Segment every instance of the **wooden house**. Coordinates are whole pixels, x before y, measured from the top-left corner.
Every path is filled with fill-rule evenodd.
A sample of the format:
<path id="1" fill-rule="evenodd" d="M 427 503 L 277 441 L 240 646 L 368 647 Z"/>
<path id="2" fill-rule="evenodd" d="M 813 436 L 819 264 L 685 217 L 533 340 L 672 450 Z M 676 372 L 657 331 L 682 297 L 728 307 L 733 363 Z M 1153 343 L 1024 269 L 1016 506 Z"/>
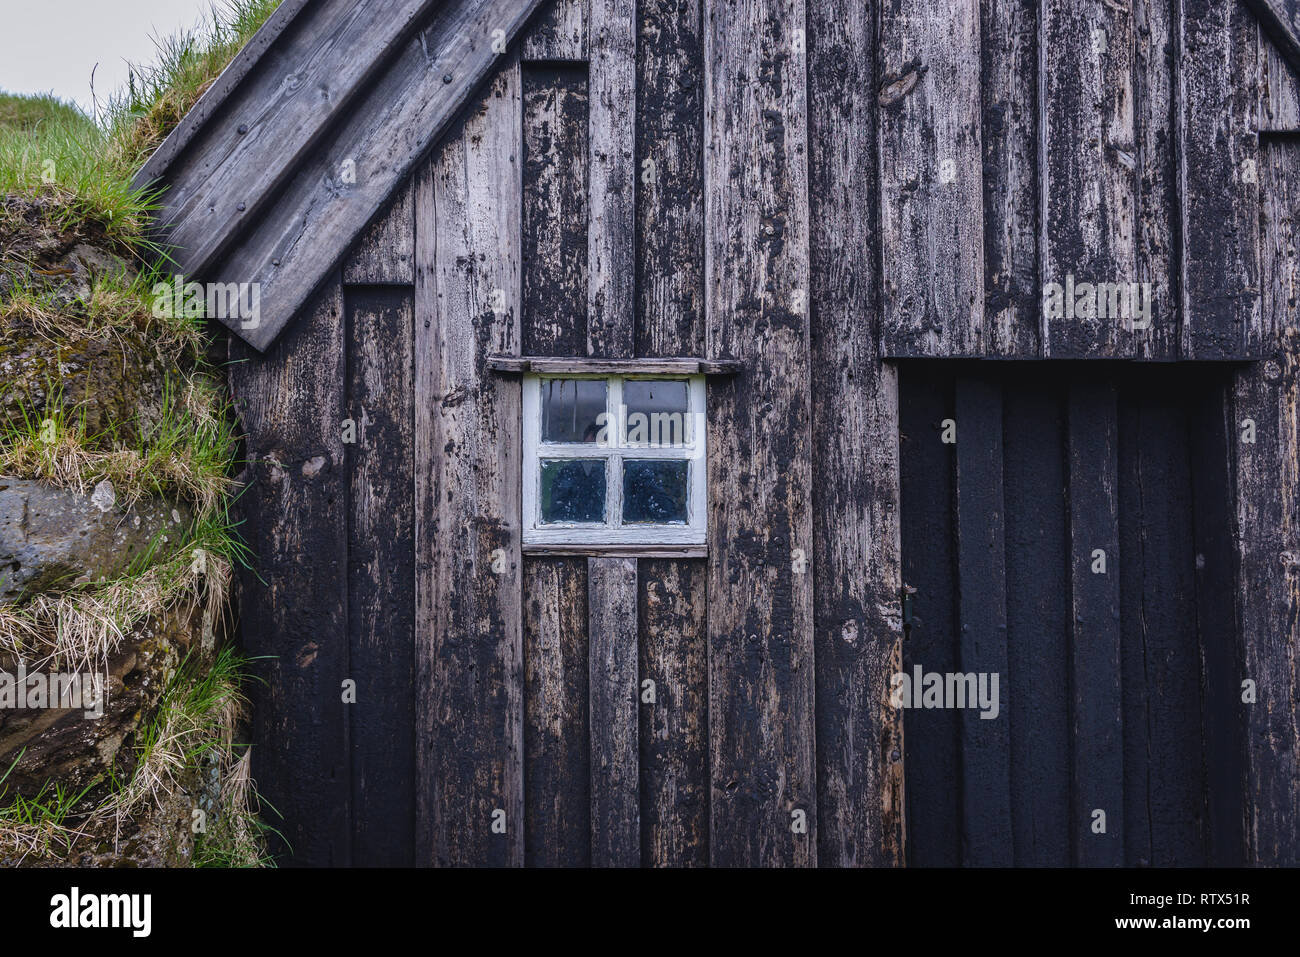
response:
<path id="1" fill-rule="evenodd" d="M 256 562 L 239 589 L 242 638 L 266 682 L 255 689 L 254 776 L 282 818 L 285 862 L 321 865 L 600 865 L 1297 864 L 1300 854 L 1300 476 L 1295 305 L 1300 279 L 1300 1 L 1278 0 L 287 0 L 139 174 L 163 186 L 162 234 L 187 281 L 259 284 L 259 313 L 217 316 L 229 329 L 229 380 L 246 437 L 247 485 L 237 505 Z M 594 433 L 627 411 L 688 422 L 684 437 L 656 443 Z"/>

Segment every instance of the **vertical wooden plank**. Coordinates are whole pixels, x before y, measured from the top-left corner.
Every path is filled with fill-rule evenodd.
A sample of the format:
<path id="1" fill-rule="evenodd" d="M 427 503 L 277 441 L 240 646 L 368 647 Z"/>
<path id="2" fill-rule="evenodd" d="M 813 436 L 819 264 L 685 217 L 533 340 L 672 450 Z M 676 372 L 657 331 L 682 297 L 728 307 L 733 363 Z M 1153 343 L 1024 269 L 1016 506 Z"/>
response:
<path id="1" fill-rule="evenodd" d="M 348 591 L 350 676 L 356 683 L 356 702 L 350 706 L 353 778 L 353 864 L 361 866 L 410 866 L 414 865 L 415 807 L 414 571 L 415 553 L 414 508 L 413 310 L 410 290 L 371 288 L 346 292 L 348 324 L 347 409 L 355 429 L 355 442 L 347 446 L 350 476 L 348 554 Z"/>
<path id="2" fill-rule="evenodd" d="M 524 589 L 528 618 L 525 655 L 528 673 L 527 781 L 528 835 L 527 861 L 531 865 L 589 866 L 592 848 L 589 695 L 588 584 L 586 559 L 526 558 Z M 529 66 L 523 70 L 524 99 L 523 136 L 524 142 L 522 280 L 523 293 L 522 334 L 526 354 L 574 356 L 585 355 L 587 290 L 587 78 L 585 69 Z"/>
<path id="3" fill-rule="evenodd" d="M 1090 302 L 1086 287 L 1136 282 L 1134 170 L 1136 151 L 1134 117 L 1132 12 L 1128 7 L 1099 0 L 1044 0 L 1040 41 L 1040 161 L 1043 221 L 1041 282 L 1063 288 L 1062 314 L 1056 318 L 1045 305 L 1043 313 L 1043 348 L 1047 357 L 1076 358 L 1128 355 L 1132 351 L 1128 325 L 1094 301 L 1095 308 L 1075 308 Z"/>
<path id="4" fill-rule="evenodd" d="M 608 358 L 631 358 L 634 353 L 634 313 L 635 173 L 634 164 L 636 100 L 636 0 L 590 0 L 589 49 L 590 53 L 588 190 L 588 298 L 587 355 Z"/>
<path id="5" fill-rule="evenodd" d="M 598 867 L 634 867 L 640 865 L 638 683 L 637 622 L 637 564 L 633 558 L 588 558 L 589 706 L 591 737 L 591 829 L 592 865 Z"/>
<path id="6" fill-rule="evenodd" d="M 258 561 L 256 569 L 241 574 L 241 607 L 244 642 L 263 683 L 254 683 L 254 771 L 264 796 L 284 818 L 275 822 L 292 852 L 291 863 L 319 866 L 346 866 L 350 863 L 351 791 L 347 714 L 341 700 L 342 681 L 350 676 L 348 657 L 347 561 L 347 488 L 342 437 L 345 341 L 342 289 L 337 274 L 266 355 L 233 341 L 230 387 L 246 435 L 252 482 L 238 502 L 242 532 Z"/>
<path id="7" fill-rule="evenodd" d="M 1144 750 L 1132 768 L 1124 767 L 1128 806 L 1143 817 L 1128 856 L 1151 866 L 1203 866 L 1205 861 L 1205 774 L 1202 741 L 1202 694 L 1196 622 L 1191 487 L 1183 399 L 1167 386 L 1157 389 L 1154 383 L 1137 382 L 1127 385 L 1120 401 L 1120 524 L 1131 535 L 1121 546 L 1124 588 L 1133 591 L 1141 604 L 1125 606 L 1124 635 L 1124 729 L 1132 741 L 1125 754 Z"/>
<path id="8" fill-rule="evenodd" d="M 1247 801 L 1245 707 L 1241 700 L 1242 649 L 1238 624 L 1239 605 L 1234 548 L 1235 509 L 1232 499 L 1233 443 L 1231 372 L 1226 370 L 1209 389 L 1197 369 L 1194 380 L 1183 383 L 1192 397 L 1189 406 L 1189 466 L 1192 481 L 1197 625 L 1201 660 L 1200 679 L 1203 695 L 1201 734 L 1205 749 L 1207 866 L 1238 867 L 1246 865 L 1244 825 Z"/>
<path id="9" fill-rule="evenodd" d="M 1008 670 L 1007 686 L 1011 743 L 1011 816 L 1016 866 L 1067 866 L 1071 863 L 1070 784 L 1071 729 L 1069 720 L 1070 596 L 1067 490 L 1065 405 L 1058 372 L 1047 371 L 1009 378 L 1004 393 L 1004 476 Z"/>
<path id="10" fill-rule="evenodd" d="M 524 128 L 523 279 L 523 353 L 530 355 L 584 356 L 587 336 L 587 80 L 583 69 L 547 66 L 524 69 Z"/>
<path id="11" fill-rule="evenodd" d="M 587 19 L 590 0 L 552 0 L 541 8 L 528 28 L 521 44 L 521 56 L 524 61 L 585 61 L 587 57 Z"/>
<path id="12" fill-rule="evenodd" d="M 704 315 L 703 75 L 701 0 L 643 0 L 638 5 L 636 96 L 635 355 L 642 357 L 703 355 L 706 349 Z M 709 794 L 707 684 L 706 561 L 642 559 L 638 565 L 641 677 L 655 682 L 656 701 L 640 708 L 642 862 L 649 867 L 708 865 Z"/>
<path id="13" fill-rule="evenodd" d="M 1141 358 L 1172 359 L 1178 355 L 1180 330 L 1177 276 L 1178 258 L 1178 202 L 1174 81 L 1177 38 L 1174 17 L 1176 0 L 1133 0 L 1135 139 L 1136 281 L 1150 284 L 1150 328 L 1123 330 L 1120 335 L 1132 337 L 1124 352 Z"/>
<path id="14" fill-rule="evenodd" d="M 882 335 L 885 355 L 950 356 L 978 354 L 984 345 L 984 213 L 981 130 L 980 0 L 891 0 L 880 8 L 880 203 L 884 248 Z"/>
<path id="15" fill-rule="evenodd" d="M 703 294 L 703 73 L 700 0 L 642 0 L 638 9 L 640 20 L 637 42 L 636 111 L 636 240 L 635 255 L 637 320 L 636 356 L 702 356 L 705 346 Z"/>
<path id="16" fill-rule="evenodd" d="M 1067 397 L 1070 547 L 1070 632 L 1072 771 L 1069 831 L 1076 866 L 1117 866 L 1124 863 L 1125 816 L 1119 608 L 1121 575 L 1119 528 L 1117 399 L 1113 385 L 1104 381 L 1071 382 Z M 1095 811 L 1105 812 L 1105 833 L 1094 831 Z"/>
<path id="17" fill-rule="evenodd" d="M 1259 39 L 1259 50 L 1258 61 L 1260 69 L 1258 121 L 1260 132 L 1285 132 L 1300 129 L 1300 78 L 1281 56 L 1272 40 L 1261 29 Z M 1261 196 L 1267 203 L 1267 187 L 1261 180 Z M 1262 257 L 1261 266 L 1265 263 Z"/>
<path id="18" fill-rule="evenodd" d="M 968 705 L 961 713 L 962 769 L 962 863 L 967 866 L 1004 866 L 1012 864 L 1014 850 L 1010 812 L 1010 746 L 1007 687 L 1006 605 L 1001 387 L 993 381 L 959 377 L 955 385 L 957 542 L 958 611 L 960 623 L 960 671 L 965 674 L 998 675 L 999 707 L 997 718 L 984 718 L 981 708 Z"/>
<path id="19" fill-rule="evenodd" d="M 655 682 L 655 703 L 640 705 L 642 864 L 666 868 L 708 865 L 708 764 L 706 567 L 703 561 L 642 559 L 638 568 L 641 679 Z"/>
<path id="20" fill-rule="evenodd" d="M 587 562 L 580 560 L 529 558 L 524 563 L 525 731 L 525 862 L 530 867 L 587 866 L 591 865 L 590 736 L 587 714 L 588 685 Z"/>
<path id="21" fill-rule="evenodd" d="M 913 619 L 903 646 L 903 672 L 911 678 L 917 666 L 925 673 L 946 673 L 959 671 L 955 533 L 953 507 L 956 495 L 953 445 L 944 443 L 945 420 L 953 417 L 952 373 L 923 364 L 909 363 L 899 371 L 901 537 L 904 582 L 913 592 Z M 958 866 L 961 861 L 960 804 L 961 742 L 960 715 L 955 709 L 909 709 L 905 711 L 907 832 L 907 866 Z"/>
<path id="22" fill-rule="evenodd" d="M 398 189 L 396 196 L 389 207 L 365 230 L 343 262 L 343 283 L 348 284 L 390 284 L 411 285 L 414 281 L 414 177 Z"/>
<path id="23" fill-rule="evenodd" d="M 1247 800 L 1245 835 L 1249 862 L 1264 865 L 1294 864 L 1300 856 L 1300 714 L 1295 706 L 1300 697 L 1300 485 L 1300 387 L 1297 372 L 1300 338 L 1297 334 L 1296 305 L 1300 281 L 1300 231 L 1294 211 L 1300 194 L 1300 144 L 1291 141 L 1267 143 L 1264 217 L 1265 237 L 1262 284 L 1264 323 L 1276 335 L 1274 357 L 1235 373 L 1229 426 L 1232 474 L 1236 490 L 1234 548 L 1239 566 L 1237 593 L 1242 596 L 1240 626 L 1244 664 L 1236 679 L 1236 695 L 1246 720 Z M 1254 702 L 1244 702 L 1244 681 L 1254 682 Z"/>
<path id="24" fill-rule="evenodd" d="M 417 180 L 416 389 L 417 620 L 419 781 L 417 860 L 424 864 L 522 864 L 523 850 L 522 738 L 523 721 L 519 503 L 519 451 L 520 383 L 486 371 L 488 353 L 518 354 L 520 286 L 521 109 L 519 64 L 506 61 L 488 86 L 480 107 L 469 114 Z"/>
<path id="25" fill-rule="evenodd" d="M 812 552 L 807 292 L 809 288 L 805 55 L 805 7 L 802 0 L 707 0 L 705 18 L 705 152 L 706 294 L 709 357 L 742 359 L 742 373 L 710 389 L 709 696 L 712 783 L 710 857 L 716 865 L 816 865 L 812 576 L 796 570 L 799 549 L 805 558 Z"/>
<path id="26" fill-rule="evenodd" d="M 987 354 L 1027 357 L 1038 356 L 1039 297 L 1037 252 L 1038 222 L 1038 117 L 1037 112 L 1038 0 L 982 0 L 980 48 L 982 63 L 982 133 L 984 181 L 984 264 L 985 334 L 982 349 Z"/>
<path id="27" fill-rule="evenodd" d="M 888 705 L 890 678 L 902 665 L 901 566 L 898 518 L 898 402 L 896 373 L 880 364 L 876 336 L 877 258 L 875 150 L 875 50 L 873 5 L 837 2 L 823 5 L 808 26 L 811 260 L 810 335 L 813 417 L 814 548 L 807 573 L 814 577 L 819 864 L 841 866 L 898 865 L 903 859 L 902 756 L 903 714 Z"/>
<path id="28" fill-rule="evenodd" d="M 1266 348 L 1264 330 L 1260 328 L 1258 245 L 1259 206 L 1257 117 L 1259 70 L 1258 23 L 1245 5 L 1214 0 L 1180 0 L 1179 137 L 1179 192 L 1182 203 L 1182 357 L 1208 359 L 1237 357 Z"/>

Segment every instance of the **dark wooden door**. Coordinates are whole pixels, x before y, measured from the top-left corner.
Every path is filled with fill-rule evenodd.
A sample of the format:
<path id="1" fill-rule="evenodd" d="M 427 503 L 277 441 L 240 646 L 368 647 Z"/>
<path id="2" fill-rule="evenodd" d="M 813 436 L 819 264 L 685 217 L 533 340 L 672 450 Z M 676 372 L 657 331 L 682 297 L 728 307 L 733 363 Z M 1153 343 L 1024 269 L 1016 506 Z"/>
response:
<path id="1" fill-rule="evenodd" d="M 913 692 L 904 719 L 908 854 L 911 865 L 1229 865 L 1241 863 L 1243 760 L 1241 669 L 1234 608 L 1224 373 L 1221 367 L 905 362 L 899 378 L 903 574 L 913 593 L 904 646 L 904 673 L 932 692 L 929 704 Z M 991 677 L 985 679 L 987 707 L 952 707 L 969 684 L 947 675 L 999 675 L 995 718 Z"/>

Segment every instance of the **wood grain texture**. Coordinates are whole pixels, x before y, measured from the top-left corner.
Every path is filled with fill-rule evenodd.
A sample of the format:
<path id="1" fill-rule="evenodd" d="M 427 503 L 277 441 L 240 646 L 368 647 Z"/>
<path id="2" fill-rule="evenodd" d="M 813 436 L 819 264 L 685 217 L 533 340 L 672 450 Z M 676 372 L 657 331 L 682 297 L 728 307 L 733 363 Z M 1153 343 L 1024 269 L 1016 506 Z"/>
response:
<path id="1" fill-rule="evenodd" d="M 889 0 L 880 11 L 880 206 L 884 249 L 882 335 L 886 356 L 954 356 L 979 354 L 985 343 L 984 296 L 984 210 L 981 129 L 980 0 Z"/>
<path id="2" fill-rule="evenodd" d="M 1178 267 L 1180 255 L 1178 234 L 1177 140 L 1175 87 L 1177 48 L 1176 13 L 1169 0 L 1134 0 L 1133 8 L 1133 85 L 1135 134 L 1136 282 L 1150 284 L 1151 315 L 1149 329 L 1133 328 L 1127 354 L 1143 359 L 1174 359 L 1178 353 L 1180 330 Z"/>
<path id="3" fill-rule="evenodd" d="M 302 11 L 275 41 L 273 56 L 264 58 L 168 166 L 163 182 L 168 185 L 156 220 L 163 226 L 159 239 L 174 248 L 177 271 L 189 274 L 203 273 L 222 250 L 256 219 L 279 187 L 292 177 L 311 149 L 320 147 L 328 127 L 347 116 L 361 94 L 426 16 L 441 5 L 431 0 L 396 0 L 389 4 L 357 3 L 353 0 L 324 0 Z M 334 163 L 349 155 L 361 162 L 361 154 L 344 152 Z"/>
<path id="4" fill-rule="evenodd" d="M 634 267 L 636 276 L 636 356 L 702 355 L 705 350 L 703 291 L 704 251 L 702 14 L 700 0 L 641 0 L 638 6 L 639 24 L 636 53 L 636 238 Z"/>
<path id="5" fill-rule="evenodd" d="M 809 286 L 805 56 L 794 31 L 806 29 L 802 0 L 712 0 L 705 7 L 705 151 L 706 297 L 709 356 L 746 359 L 745 373 L 710 390 L 710 446 L 709 705 L 711 750 L 710 855 L 714 865 L 816 865 L 816 833 L 812 576 L 794 572 L 798 549 L 812 553 L 810 416 L 807 293 Z M 807 832 L 795 831 L 801 811 Z"/>
<path id="6" fill-rule="evenodd" d="M 139 188 L 159 179 L 231 96 L 239 85 L 256 70 L 269 50 L 308 4 L 310 0 L 282 0 L 260 28 L 236 54 L 225 68 L 149 157 L 133 180 L 133 187 Z"/>
<path id="7" fill-rule="evenodd" d="M 343 280 L 345 284 L 382 284 L 413 285 L 415 267 L 414 178 L 399 188 L 390 206 L 364 231 L 343 262 Z"/>
<path id="8" fill-rule="evenodd" d="M 1125 862 L 1123 734 L 1121 667 L 1120 591 L 1123 574 L 1120 558 L 1117 453 L 1118 447 L 1117 398 L 1111 383 L 1071 383 L 1067 403 L 1068 438 L 1069 554 L 1070 613 L 1069 618 L 1072 757 L 1069 831 L 1075 866 L 1119 866 Z M 1105 813 L 1105 833 L 1095 833 L 1093 814 L 1097 809 Z M 1097 572 L 1098 548 L 1103 552 L 1104 572 Z"/>
<path id="9" fill-rule="evenodd" d="M 1300 232 L 1294 212 L 1300 193 L 1300 144 L 1290 141 L 1267 144 L 1264 154 L 1265 186 L 1262 306 L 1266 325 L 1275 330 L 1277 351 L 1272 358 L 1235 373 L 1229 423 L 1233 474 L 1237 493 L 1234 549 L 1239 566 L 1240 624 L 1244 663 L 1236 683 L 1236 701 L 1243 698 L 1242 681 L 1254 681 L 1257 701 L 1240 705 L 1246 718 L 1247 800 L 1245 831 L 1248 861 L 1264 865 L 1294 864 L 1300 857 L 1300 672 L 1300 507 L 1300 342 L 1295 315 L 1300 279 Z M 1254 423 L 1255 443 L 1247 442 L 1249 423 Z"/>
<path id="10" fill-rule="evenodd" d="M 637 561 L 633 558 L 589 558 L 588 563 L 589 710 L 591 734 L 591 864 L 597 867 L 638 867 L 641 860 L 639 768 L 639 689 L 638 672 Z"/>
<path id="11" fill-rule="evenodd" d="M 588 299 L 587 356 L 630 359 L 634 354 L 634 286 L 635 200 L 636 8 L 635 0 L 589 0 L 589 64 L 588 253 Z"/>
<path id="12" fill-rule="evenodd" d="M 256 328 L 235 331 L 257 348 L 265 347 L 432 145 L 440 139 L 500 58 L 493 50 L 493 31 L 503 30 L 508 43 L 527 20 L 540 0 L 466 0 L 446 8 L 419 30 L 331 130 L 331 135 L 298 164 L 254 229 L 245 231 L 238 245 L 203 273 L 214 281 L 260 282 L 262 317 Z M 352 159 L 356 177 L 344 178 L 341 164 Z"/>
<path id="13" fill-rule="evenodd" d="M 524 833 L 522 762 L 523 739 L 519 420 L 521 412 L 520 382 L 487 373 L 487 354 L 518 352 L 520 287 L 519 208 L 522 145 L 520 72 L 517 62 L 505 62 L 481 100 L 421 174 L 416 185 L 417 264 L 416 285 L 416 461 L 423 464 L 416 470 L 417 556 L 418 771 L 421 788 L 418 808 L 417 859 L 420 863 L 513 865 L 523 863 Z M 492 829 L 498 811 L 504 811 L 505 833 Z"/>
<path id="14" fill-rule="evenodd" d="M 346 393 L 348 416 L 355 425 L 355 442 L 346 446 L 350 479 L 348 541 L 349 676 L 356 682 L 356 703 L 350 706 L 352 754 L 352 863 L 359 866 L 413 866 L 415 840 L 415 621 L 415 539 L 412 477 L 414 468 L 413 307 L 410 289 L 370 289 L 345 291 L 348 324 Z"/>
<path id="15" fill-rule="evenodd" d="M 966 866 L 1009 866 L 1015 858 L 1011 825 L 1009 701 L 1006 684 L 1008 654 L 1007 650 L 1001 388 L 995 381 L 958 377 L 955 387 L 956 455 L 956 514 L 958 609 L 961 625 L 959 648 L 960 671 L 967 675 L 999 675 L 999 712 L 996 718 L 986 719 L 982 710 L 968 705 L 961 715 L 962 773 L 962 863 Z"/>
<path id="16" fill-rule="evenodd" d="M 1261 133 L 1295 131 L 1300 129 L 1300 78 L 1278 51 L 1277 47 L 1264 31 L 1260 31 L 1259 42 L 1259 60 L 1261 75 L 1259 92 L 1260 98 L 1258 120 Z M 1266 196 L 1266 191 L 1261 180 L 1261 194 Z"/>
<path id="17" fill-rule="evenodd" d="M 348 719 L 342 699 L 342 681 L 348 677 L 347 483 L 341 425 L 344 413 L 344 320 L 342 291 L 337 278 L 304 312 L 292 332 L 266 357 L 234 342 L 229 377 L 233 401 L 246 435 L 251 484 L 237 502 L 243 536 L 257 559 L 256 567 L 241 574 L 241 612 L 246 651 L 255 659 L 254 708 L 253 773 L 266 784 L 262 793 L 284 818 L 273 825 L 282 831 L 288 862 L 316 866 L 346 866 L 351 863 L 351 794 Z"/>
<path id="18" fill-rule="evenodd" d="M 589 866 L 591 862 L 591 740 L 588 716 L 588 683 L 587 562 L 564 559 L 527 558 L 524 563 L 524 635 L 526 706 L 525 743 L 525 862 L 530 867 Z"/>
<path id="19" fill-rule="evenodd" d="M 524 262 L 523 277 L 524 355 L 582 356 L 586 354 L 587 292 L 587 79 L 584 71 L 572 67 L 530 66 L 523 69 L 524 197 L 522 208 Z"/>
<path id="20" fill-rule="evenodd" d="M 1263 29 L 1275 46 L 1283 60 L 1294 70 L 1300 71 L 1300 3 L 1295 0 L 1244 0 L 1246 6 L 1256 15 Z"/>
<path id="21" fill-rule="evenodd" d="M 524 34 L 521 43 L 521 58 L 525 61 L 586 61 L 588 57 L 588 11 L 591 0 L 549 0 L 543 4 Z"/>
<path id="22" fill-rule="evenodd" d="M 982 142 L 983 154 L 985 331 L 983 353 L 1031 358 L 1039 354 L 1038 207 L 1038 134 L 1037 89 L 1039 5 L 1037 0 L 982 0 L 980 7 L 980 53 L 982 64 Z"/>
<path id="23" fill-rule="evenodd" d="M 1210 359 L 1244 357 L 1264 348 L 1264 331 L 1260 327 L 1258 248 L 1259 201 L 1257 120 L 1259 71 L 1258 23 L 1240 3 L 1226 4 L 1211 0 L 1184 0 L 1180 30 L 1178 177 L 1183 256 L 1181 277 L 1182 317 L 1181 355 L 1185 358 Z"/>
<path id="24" fill-rule="evenodd" d="M 813 552 L 805 572 L 814 578 L 818 810 L 818 862 L 824 866 L 877 866 L 903 863 L 903 713 L 888 706 L 889 677 L 901 668 L 897 378 L 894 369 L 880 364 L 876 336 L 878 239 L 876 213 L 875 122 L 873 10 L 858 3 L 823 4 L 808 30 L 809 94 L 811 266 L 810 370 L 813 409 Z"/>
<path id="25" fill-rule="evenodd" d="M 692 867 L 708 865 L 709 797 L 707 683 L 707 568 L 703 561 L 641 559 L 638 565 L 640 656 L 640 679 L 654 681 L 655 702 L 640 704 L 641 816 L 641 860 L 645 867 Z"/>
<path id="26" fill-rule="evenodd" d="M 1122 284 L 1136 281 L 1135 181 L 1136 155 L 1133 89 L 1133 26 L 1131 10 L 1100 0 L 1044 0 L 1040 44 L 1040 164 L 1043 228 L 1041 256 L 1043 284 L 1055 283 L 1067 289 L 1073 284 Z M 1056 318 L 1043 313 L 1043 355 L 1078 358 L 1129 355 L 1131 342 L 1120 317 L 1076 309 L 1067 291 L 1064 315 Z"/>

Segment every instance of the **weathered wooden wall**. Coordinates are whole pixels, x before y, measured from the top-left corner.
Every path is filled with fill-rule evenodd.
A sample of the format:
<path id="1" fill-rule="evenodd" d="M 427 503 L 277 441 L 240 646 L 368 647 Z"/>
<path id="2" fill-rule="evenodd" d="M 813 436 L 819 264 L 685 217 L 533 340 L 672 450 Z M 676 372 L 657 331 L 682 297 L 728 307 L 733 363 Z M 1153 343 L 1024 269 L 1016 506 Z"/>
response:
<path id="1" fill-rule="evenodd" d="M 933 760 L 906 762 L 902 714 L 887 705 L 889 676 L 902 666 L 898 377 L 889 357 L 1272 359 L 1234 371 L 1231 402 L 1207 392 L 1198 416 L 1223 419 L 1195 448 L 1222 465 L 1238 494 L 1232 518 L 1196 515 L 1195 540 L 1230 555 L 1236 578 L 1195 580 L 1199 628 L 1234 633 L 1235 643 L 1203 642 L 1205 670 L 1242 667 L 1260 690 L 1247 709 L 1241 791 L 1208 791 L 1206 834 L 1231 835 L 1209 860 L 1295 861 L 1300 737 L 1296 716 L 1297 412 L 1292 337 L 1297 274 L 1292 211 L 1300 180 L 1294 141 L 1254 129 L 1300 130 L 1295 81 L 1236 3 L 1060 1 L 552 0 L 287 331 L 264 356 L 238 346 L 230 377 L 248 437 L 250 488 L 240 503 L 260 566 L 241 581 L 245 638 L 269 684 L 257 694 L 256 767 L 298 862 L 321 864 L 893 865 L 937 859 L 961 843 L 961 817 L 984 822 L 970 860 L 1049 856 L 1054 820 L 1034 815 L 1000 772 L 1050 761 L 1045 743 L 959 718 L 925 746 Z M 526 555 L 519 540 L 519 381 L 487 370 L 488 353 L 625 358 L 688 355 L 742 360 L 739 376 L 710 380 L 709 558 L 632 560 Z M 963 405 L 991 444 L 968 443 L 926 493 L 971 517 L 1074 487 L 1062 528 L 973 522 L 964 536 L 921 525 L 925 553 L 971 580 L 1000 575 L 1005 595 L 1060 552 L 1036 605 L 968 599 L 939 615 L 1014 632 L 1059 619 L 1041 654 L 1002 648 L 1010 672 L 1069 668 L 1068 621 L 1121 600 L 1069 575 L 1070 526 L 1121 535 L 1121 476 L 1093 468 L 1096 455 L 1132 444 L 1113 391 L 1080 391 L 1073 416 L 1033 402 L 1006 403 L 993 374 L 964 383 Z M 1151 329 L 1042 321 L 1041 284 L 1066 270 L 1101 281 L 1151 281 L 1156 301 Z M 1103 692 L 1072 703 L 1091 740 L 1107 741 L 1123 709 L 1124 619 L 1101 628 Z M 934 769 L 979 753 L 984 776 L 958 792 Z M 1078 750 L 1069 774 L 1099 776 L 1116 749 Z M 942 390 L 915 394 L 905 420 L 937 413 Z M 911 805 L 931 822 L 905 841 L 904 763 Z M 1221 753 L 1233 738 L 1207 717 L 1198 735 Z M 964 646 L 935 646 L 923 662 L 956 666 Z M 1240 705 L 1216 682 L 1204 714 Z M 1035 458 L 1042 428 L 1064 457 Z M 1093 796 L 1061 791 L 1059 813 Z M 1240 440 L 1245 417 L 1259 429 L 1255 445 Z M 637 695 L 644 679 L 656 683 L 654 704 Z"/>

